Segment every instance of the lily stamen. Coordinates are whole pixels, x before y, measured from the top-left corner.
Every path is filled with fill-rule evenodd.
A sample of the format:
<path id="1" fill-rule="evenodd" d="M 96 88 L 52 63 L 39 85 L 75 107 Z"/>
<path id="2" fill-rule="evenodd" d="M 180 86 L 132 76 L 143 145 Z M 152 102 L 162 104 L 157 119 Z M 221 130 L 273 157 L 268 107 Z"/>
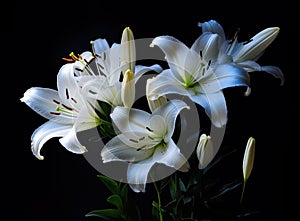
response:
<path id="1" fill-rule="evenodd" d="M 153 130 L 147 126 L 146 125 L 146 129 L 150 132 L 153 132 Z"/>

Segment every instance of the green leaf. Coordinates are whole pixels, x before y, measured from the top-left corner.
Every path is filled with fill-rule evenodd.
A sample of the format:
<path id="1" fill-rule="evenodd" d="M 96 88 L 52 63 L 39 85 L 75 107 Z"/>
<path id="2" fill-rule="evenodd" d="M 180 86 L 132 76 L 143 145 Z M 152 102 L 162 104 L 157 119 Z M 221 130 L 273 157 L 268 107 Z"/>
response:
<path id="1" fill-rule="evenodd" d="M 113 205 L 117 207 L 120 212 L 124 211 L 123 210 L 123 206 L 122 201 L 119 195 L 111 195 L 111 196 L 107 198 L 107 202 L 108 202 Z"/>
<path id="2" fill-rule="evenodd" d="M 208 199 L 213 200 L 214 200 L 229 192 L 230 191 L 234 190 L 236 188 L 242 184 L 242 182 L 238 181 L 233 181 L 233 182 L 226 184 L 218 191 L 218 193 Z"/>
<path id="3" fill-rule="evenodd" d="M 99 178 L 100 178 L 104 185 L 109 189 L 111 193 L 115 194 L 120 195 L 120 190 L 117 182 L 114 180 L 108 177 L 101 175 L 96 176 Z"/>
<path id="4" fill-rule="evenodd" d="M 86 217 L 97 216 L 95 217 L 100 217 L 106 220 L 108 220 L 121 219 L 121 215 L 119 210 L 113 209 L 105 209 L 101 210 L 95 210 L 90 212 L 85 215 Z"/>
<path id="5" fill-rule="evenodd" d="M 101 112 L 101 116 L 99 116 L 103 119 L 104 119 L 108 120 L 111 112 L 111 107 L 112 109 L 111 105 L 106 102 L 98 100 L 98 102 L 100 106 L 104 113 L 104 116 Z"/>
<path id="6" fill-rule="evenodd" d="M 173 177 L 172 178 L 171 176 L 169 185 L 170 191 L 170 193 L 173 200 L 178 198 L 177 179 Z"/>
<path id="7" fill-rule="evenodd" d="M 153 201 L 152 204 L 152 216 L 156 219 L 154 220 L 159 220 L 159 206 L 157 202 Z"/>
<path id="8" fill-rule="evenodd" d="M 124 184 L 124 185 L 121 189 L 120 197 L 121 197 L 123 204 L 126 204 L 128 200 L 128 184 Z"/>
<path id="9" fill-rule="evenodd" d="M 236 152 L 237 152 L 237 149 L 234 149 L 229 152 L 225 153 L 222 155 L 221 155 L 213 160 L 208 166 L 203 169 L 203 174 L 207 173 L 209 170 L 210 169 L 216 165 L 227 157 Z"/>
<path id="10" fill-rule="evenodd" d="M 182 192 L 186 192 L 186 188 L 182 180 L 179 178 L 179 187 Z"/>

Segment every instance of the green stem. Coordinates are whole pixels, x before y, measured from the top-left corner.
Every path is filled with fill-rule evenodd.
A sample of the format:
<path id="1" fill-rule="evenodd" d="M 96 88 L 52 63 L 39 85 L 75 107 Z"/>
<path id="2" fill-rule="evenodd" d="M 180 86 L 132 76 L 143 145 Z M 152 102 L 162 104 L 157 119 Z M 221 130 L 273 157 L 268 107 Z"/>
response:
<path id="1" fill-rule="evenodd" d="M 243 185 L 242 192 L 240 200 L 240 204 L 241 204 L 244 196 L 244 193 L 246 184 L 246 180 L 244 180 Z"/>
<path id="2" fill-rule="evenodd" d="M 158 204 L 159 208 L 158 207 L 159 213 L 159 221 L 163 221 L 163 218 L 161 204 L 161 199 L 160 192 L 156 183 L 157 182 L 153 182 L 157 195 L 158 200 Z"/>

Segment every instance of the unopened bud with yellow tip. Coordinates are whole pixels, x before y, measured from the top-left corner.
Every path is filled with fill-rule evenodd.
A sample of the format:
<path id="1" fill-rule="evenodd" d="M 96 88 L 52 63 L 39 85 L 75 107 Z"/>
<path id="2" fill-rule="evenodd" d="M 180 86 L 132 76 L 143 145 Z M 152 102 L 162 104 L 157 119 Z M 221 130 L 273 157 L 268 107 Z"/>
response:
<path id="1" fill-rule="evenodd" d="M 124 77 L 122 83 L 121 94 L 121 98 L 124 106 L 127 107 L 132 107 L 133 104 L 135 99 L 135 86 L 134 73 L 129 69 L 125 72 Z"/>

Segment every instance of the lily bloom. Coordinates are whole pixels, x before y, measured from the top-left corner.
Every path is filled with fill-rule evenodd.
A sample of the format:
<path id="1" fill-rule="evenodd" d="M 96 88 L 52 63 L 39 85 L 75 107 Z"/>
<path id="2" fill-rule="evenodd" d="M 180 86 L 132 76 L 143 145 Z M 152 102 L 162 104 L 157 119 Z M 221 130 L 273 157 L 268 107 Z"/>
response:
<path id="1" fill-rule="evenodd" d="M 275 66 L 262 66 L 257 63 L 257 61 L 263 54 L 268 46 L 275 40 L 279 33 L 280 29 L 279 27 L 270 27 L 265 29 L 261 31 L 255 35 L 248 41 L 240 42 L 237 40 L 238 36 L 238 33 L 236 33 L 233 39 L 228 39 L 226 38 L 224 30 L 220 24 L 214 20 L 210 20 L 210 21 L 198 24 L 198 26 L 202 28 L 202 32 L 205 33 L 205 32 L 217 34 L 219 35 L 219 43 L 221 46 L 220 54 L 226 55 L 234 62 L 240 67 L 248 72 L 261 71 L 266 72 L 277 78 L 281 79 L 281 86 L 284 82 L 284 77 L 281 69 Z"/>
<path id="2" fill-rule="evenodd" d="M 219 57 L 219 34 L 205 32 L 194 43 L 190 49 L 185 44 L 171 36 L 160 36 L 153 39 L 151 46 L 158 46 L 163 52 L 170 68 L 163 71 L 148 83 L 148 98 L 154 100 L 161 96 L 169 94 L 177 94 L 189 97 L 194 102 L 203 107 L 210 118 L 212 123 L 217 127 L 223 127 L 227 122 L 227 108 L 225 98 L 222 89 L 229 87 L 240 86 L 247 86 L 249 83 L 249 77 L 246 71 L 233 62 Z"/>
<path id="3" fill-rule="evenodd" d="M 150 71 L 161 72 L 162 68 L 158 65 L 146 66 L 135 64 L 136 55 L 134 38 L 131 30 L 127 26 L 122 33 L 121 44 L 113 43 L 111 48 L 106 40 L 100 38 L 91 42 L 92 46 L 93 52 L 85 51 L 87 52 L 82 53 L 80 57 L 73 57 L 76 66 L 74 71 L 80 85 L 87 94 L 88 97 L 108 103 L 113 107 L 120 106 L 131 107 L 135 99 L 135 84 L 142 75 Z"/>
<path id="4" fill-rule="evenodd" d="M 129 163 L 127 170 L 127 181 L 134 192 L 145 192 L 145 187 L 150 169 L 157 163 L 161 163 L 180 171 L 188 171 L 189 167 L 187 160 L 181 152 L 179 148 L 172 139 L 175 126 L 175 121 L 180 111 L 186 108 L 190 108 L 183 101 L 177 100 L 172 100 L 165 104 L 156 108 L 151 114 L 142 110 L 131 108 L 131 109 L 119 106 L 115 108 L 111 115 L 112 120 L 120 132 L 120 133 L 109 141 L 102 150 L 101 154 L 103 162 L 105 163 L 113 161 L 123 161 Z"/>
<path id="5" fill-rule="evenodd" d="M 41 160 L 45 158 L 40 153 L 42 147 L 48 140 L 54 137 L 60 137 L 59 142 L 69 151 L 74 153 L 81 154 L 87 151 L 86 147 L 82 146 L 78 140 L 77 136 L 77 132 L 93 128 L 99 125 L 101 121 L 94 110 L 101 108 L 99 107 L 89 105 L 83 96 L 77 84 L 73 75 L 73 64 L 66 64 L 61 67 L 57 76 L 57 84 L 58 90 L 48 89 L 50 88 L 33 87 L 27 90 L 24 95 L 20 100 L 29 106 L 33 110 L 42 116 L 49 120 L 35 130 L 31 137 L 31 148 L 34 155 Z"/>

